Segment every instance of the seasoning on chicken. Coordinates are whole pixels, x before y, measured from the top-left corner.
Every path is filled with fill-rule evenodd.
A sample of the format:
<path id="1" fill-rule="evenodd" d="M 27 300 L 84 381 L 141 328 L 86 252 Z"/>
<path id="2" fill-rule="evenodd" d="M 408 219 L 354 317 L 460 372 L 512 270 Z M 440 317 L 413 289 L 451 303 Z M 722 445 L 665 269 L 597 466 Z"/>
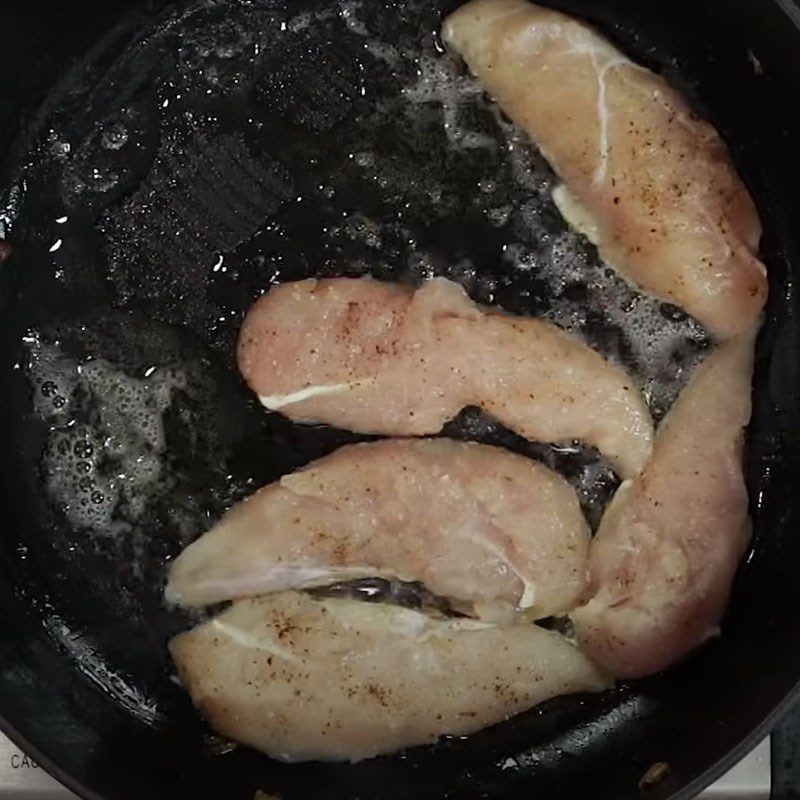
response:
<path id="1" fill-rule="evenodd" d="M 606 512 L 590 550 L 591 601 L 572 614 L 579 640 L 588 654 L 617 677 L 632 678 L 652 674 L 674 663 L 714 633 L 728 603 L 731 586 L 739 563 L 748 546 L 750 534 L 747 493 L 742 470 L 743 436 L 751 414 L 751 383 L 755 329 L 720 346 L 700 366 L 657 432 L 652 458 L 639 478 L 623 484 Z"/>
<path id="2" fill-rule="evenodd" d="M 265 488 L 236 506 L 210 531 L 187 548 L 172 565 L 166 598 L 184 605 L 206 605 L 238 597 L 327 584 L 348 578 L 388 575 L 404 580 L 422 582 L 434 593 L 489 609 L 505 606 L 526 608 L 543 617 L 575 607 L 585 589 L 589 532 L 574 491 L 560 476 L 543 465 L 495 447 L 440 439 L 432 440 L 391 440 L 348 446 Z"/>
<path id="3" fill-rule="evenodd" d="M 503 110 L 531 136 L 563 182 L 554 197 L 566 220 L 598 245 L 604 259 L 637 286 L 688 311 L 720 340 L 744 332 L 755 324 L 767 296 L 766 270 L 756 256 L 762 228 L 754 204 L 732 165 L 726 147 L 713 127 L 693 114 L 684 100 L 663 78 L 629 60 L 589 26 L 565 15 L 521 0 L 472 0 L 444 20 L 443 40 L 458 53 Z"/>
<path id="4" fill-rule="evenodd" d="M 298 421 L 316 421 L 359 432 L 401 436 L 436 433 L 465 406 L 479 406 L 528 439 L 551 442 L 582 440 L 598 448 L 624 478 L 637 474 L 651 451 L 652 421 L 641 394 L 626 372 L 612 365 L 578 339 L 545 321 L 495 312 L 472 302 L 459 284 L 436 278 L 418 289 L 369 279 L 337 279 L 296 281 L 276 287 L 254 304 L 246 318 L 239 339 L 239 365 L 243 375 L 265 406 Z"/>
<path id="5" fill-rule="evenodd" d="M 402 607 L 338 599 L 315 600 L 304 594 L 292 592 L 238 602 L 212 620 L 174 638 L 169 646 L 181 679 L 201 713 L 218 732 L 282 760 L 359 760 L 417 745 L 431 743 L 445 735 L 465 735 L 505 719 L 557 695 L 608 688 L 609 680 L 573 644 L 558 634 L 528 623 L 502 627 L 469 619 L 436 619 Z"/>

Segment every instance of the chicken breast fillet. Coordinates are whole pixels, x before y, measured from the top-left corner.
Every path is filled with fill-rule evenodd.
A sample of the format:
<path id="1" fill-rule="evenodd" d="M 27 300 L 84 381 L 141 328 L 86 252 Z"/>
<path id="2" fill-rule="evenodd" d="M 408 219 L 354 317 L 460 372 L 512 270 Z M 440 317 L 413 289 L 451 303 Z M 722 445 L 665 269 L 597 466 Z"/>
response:
<path id="1" fill-rule="evenodd" d="M 188 547 L 173 564 L 166 592 L 168 600 L 185 605 L 205 605 L 244 596 L 321 585 L 348 578 L 382 575 L 423 582 L 432 592 L 465 602 L 491 605 L 497 603 L 526 608 L 542 617 L 574 608 L 585 588 L 590 533 L 574 491 L 559 475 L 540 464 L 493 446 L 442 440 L 392 440 L 348 446 L 273 484 L 233 508 L 216 527 Z"/>
<path id="2" fill-rule="evenodd" d="M 273 289 L 251 307 L 240 334 L 238 358 L 242 374 L 265 406 L 298 421 L 318 421 L 359 432 L 401 436 L 436 433 L 465 406 L 479 406 L 522 435 L 535 441 L 562 442 L 580 439 L 598 448 L 624 478 L 638 473 L 651 451 L 652 422 L 643 398 L 629 376 L 574 337 L 545 321 L 493 312 L 472 302 L 459 284 L 436 278 L 418 289 L 369 279 L 335 279 L 290 282 Z"/>
<path id="3" fill-rule="evenodd" d="M 715 632 L 726 607 L 737 567 L 749 543 L 748 497 L 742 473 L 743 431 L 750 418 L 754 331 L 719 346 L 697 370 L 658 430 L 652 458 L 640 477 L 622 485 L 604 516 L 590 550 L 590 580 L 593 599 L 572 614 L 579 640 L 588 654 L 617 677 L 632 678 L 655 673 L 678 660 Z"/>
<path id="4" fill-rule="evenodd" d="M 726 147 L 713 127 L 693 114 L 682 97 L 659 76 L 631 62 L 589 26 L 563 14 L 520 0 L 472 0 L 444 20 L 443 40 L 458 53 L 504 111 L 532 137 L 565 185 L 555 191 L 555 200 L 566 219 L 599 246 L 603 258 L 637 286 L 687 310 L 720 340 L 744 332 L 755 324 L 767 296 L 766 270 L 756 255 L 762 228 L 754 204 L 732 165 Z"/>
<path id="5" fill-rule="evenodd" d="M 559 634 L 531 625 L 496 626 L 473 620 L 439 620 L 405 608 L 338 599 L 315 600 L 301 593 L 290 593 L 240 601 L 214 619 L 174 638 L 169 647 L 182 681 L 200 711 L 216 731 L 282 760 L 359 760 L 411 746 L 432 743 L 444 735 L 465 735 L 510 717 L 556 695 L 608 688 L 609 680 L 573 645 Z"/>

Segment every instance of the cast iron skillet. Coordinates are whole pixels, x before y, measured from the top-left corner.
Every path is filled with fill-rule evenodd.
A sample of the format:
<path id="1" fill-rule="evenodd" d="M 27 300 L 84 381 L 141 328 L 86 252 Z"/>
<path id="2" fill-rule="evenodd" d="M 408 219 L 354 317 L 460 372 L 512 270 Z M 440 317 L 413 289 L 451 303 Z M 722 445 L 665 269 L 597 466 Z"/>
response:
<path id="1" fill-rule="evenodd" d="M 623 800 L 640 796 L 639 778 L 655 762 L 668 762 L 670 774 L 646 791 L 651 798 L 689 798 L 729 767 L 764 735 L 796 697 L 800 670 L 800 504 L 797 498 L 800 452 L 797 302 L 793 287 L 799 262 L 800 14 L 787 0 L 698 0 L 651 4 L 627 0 L 563 0 L 558 6 L 590 18 L 634 56 L 670 74 L 723 132 L 761 210 L 771 295 L 759 348 L 748 462 L 756 545 L 742 570 L 721 635 L 673 670 L 599 696 L 559 700 L 482 734 L 357 765 L 284 765 L 212 740 L 170 678 L 163 647 L 167 634 L 188 624 L 163 609 L 159 596 L 165 560 L 241 493 L 353 438 L 327 429 L 300 429 L 260 413 L 232 370 L 231 347 L 243 310 L 269 279 L 338 272 L 342 253 L 317 240 L 327 205 L 290 217 L 289 264 L 258 220 L 314 191 L 305 177 L 287 178 L 280 167 L 312 147 L 324 164 L 327 152 L 341 152 L 359 115 L 358 73 L 334 36 L 288 53 L 278 42 L 263 67 L 268 87 L 251 85 L 225 50 L 231 39 L 269 47 L 250 14 L 271 5 L 271 25 L 303 11 L 324 11 L 325 2 L 236 4 L 245 20 L 233 28 L 225 4 L 208 4 L 209 39 L 167 33 L 160 50 L 147 51 L 147 34 L 171 12 L 160 3 L 27 0 L 0 11 L 1 132 L 4 187 L 19 186 L 0 220 L 14 251 L 0 265 L 0 314 L 2 547 L 0 551 L 0 709 L 2 728 L 60 780 L 85 797 L 111 800 L 250 799 L 258 789 L 288 800 L 372 800 L 541 797 Z M 165 492 L 153 495 L 144 550 L 126 552 L 131 527 L 123 520 L 119 541 L 99 540 L 73 524 L 43 494 L 48 429 L 31 412 L 33 386 L 25 368 L 35 341 L 57 341 L 78 359 L 90 352 L 135 375 L 149 362 L 180 365 L 190 377 L 168 415 Z M 503 300 L 496 239 L 457 204 L 439 230 L 414 229 L 434 256 L 432 269 L 468 256 L 479 270 L 465 278 L 478 298 Z M 189 146 L 149 127 L 164 99 L 195 113 Z M 388 38 L 409 36 L 406 2 L 370 5 L 369 18 Z M 394 143 L 398 168 L 426 169 L 425 154 L 387 125 L 379 134 Z M 236 138 L 251 121 L 241 93 L 266 91 L 256 139 Z M 527 445 L 468 419 L 453 431 L 525 449 Z M 601 321 L 592 329 L 600 347 L 625 356 L 625 347 Z M 92 146 L 104 151 L 97 188 L 85 188 Z M 366 188 L 341 188 L 350 211 L 374 201 Z M 429 37 L 448 1 L 416 13 Z M 108 122 L 107 108 L 125 109 L 123 127 L 136 146 Z M 404 244 L 389 237 L 379 249 L 398 259 Z M 525 287 L 529 311 L 538 311 L 536 281 Z M 689 322 L 677 320 L 699 350 L 704 344 Z M 171 68 L 176 76 L 170 91 L 154 77 Z M 392 265 L 371 265 L 379 277 L 395 277 Z M 455 196 L 470 197 L 475 186 L 455 184 Z M 497 269 L 500 278 L 482 282 L 482 270 Z M 227 266 L 207 277 L 219 253 Z M 225 310 L 217 322 L 207 316 L 209 308 Z M 597 269 L 588 248 L 587 269 Z"/>

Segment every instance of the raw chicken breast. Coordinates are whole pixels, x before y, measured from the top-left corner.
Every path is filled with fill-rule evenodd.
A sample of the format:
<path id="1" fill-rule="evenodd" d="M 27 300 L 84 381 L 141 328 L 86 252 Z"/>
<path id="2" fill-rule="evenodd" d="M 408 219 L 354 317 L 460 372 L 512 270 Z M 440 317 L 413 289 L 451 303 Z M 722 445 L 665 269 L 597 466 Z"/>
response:
<path id="1" fill-rule="evenodd" d="M 423 582 L 431 591 L 457 600 L 490 606 L 499 603 L 528 608 L 541 617 L 574 608 L 585 588 L 589 533 L 574 490 L 557 474 L 536 462 L 492 446 L 441 440 L 393 440 L 348 446 L 265 488 L 232 509 L 217 526 L 186 549 L 171 568 L 166 598 L 184 605 L 204 605 L 238 597 L 320 585 L 347 578 L 382 575 Z"/>
<path id="2" fill-rule="evenodd" d="M 639 472 L 651 450 L 652 422 L 641 394 L 624 371 L 612 365 L 579 340 L 545 321 L 497 313 L 473 303 L 459 284 L 436 278 L 418 289 L 369 279 L 337 279 L 296 281 L 276 287 L 255 303 L 246 317 L 239 339 L 239 367 L 265 406 L 298 421 L 317 421 L 360 432 L 399 436 L 436 433 L 466 405 L 480 406 L 523 436 L 537 441 L 562 442 L 579 439 L 596 446 L 625 478 Z"/>
<path id="3" fill-rule="evenodd" d="M 531 625 L 497 626 L 473 620 L 440 620 L 401 607 L 338 599 L 315 600 L 299 592 L 237 602 L 216 618 L 174 638 L 169 646 L 181 679 L 198 708 L 216 731 L 282 760 L 359 760 L 411 746 L 432 743 L 444 735 L 465 735 L 505 719 L 556 695 L 605 689 L 610 681 L 573 645 L 559 634 Z"/>
<path id="4" fill-rule="evenodd" d="M 694 115 L 679 94 L 660 77 L 628 60 L 589 26 L 560 13 L 520 0 L 473 0 L 444 20 L 443 39 L 459 54 L 504 111 L 532 137 L 564 183 L 554 196 L 566 219 L 598 245 L 605 260 L 636 285 L 688 311 L 715 336 L 722 339 L 741 333 L 754 325 L 768 294 L 765 269 L 756 256 L 762 226 L 752 201 L 731 163 L 725 146 L 712 126 Z"/>
<path id="5" fill-rule="evenodd" d="M 623 484 L 605 514 L 590 551 L 592 600 L 572 615 L 579 638 L 587 653 L 618 677 L 632 678 L 651 674 L 675 662 L 715 632 L 726 607 L 733 578 L 750 539 L 748 498 L 742 472 L 743 430 L 750 418 L 754 331 L 721 345 L 698 369 L 659 428 L 651 460 L 639 478 Z"/>

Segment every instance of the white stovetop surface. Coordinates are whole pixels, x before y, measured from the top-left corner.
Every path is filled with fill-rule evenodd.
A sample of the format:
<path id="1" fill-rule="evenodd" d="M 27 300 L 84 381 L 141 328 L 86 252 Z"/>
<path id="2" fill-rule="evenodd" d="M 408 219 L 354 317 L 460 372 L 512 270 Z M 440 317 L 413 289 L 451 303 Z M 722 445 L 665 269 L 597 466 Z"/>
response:
<path id="1" fill-rule="evenodd" d="M 74 796 L 0 734 L 0 800 L 74 800 Z M 725 776 L 701 795 L 702 800 L 768 800 L 770 793 L 770 760 L 769 739 L 760 744 L 755 750 Z"/>

